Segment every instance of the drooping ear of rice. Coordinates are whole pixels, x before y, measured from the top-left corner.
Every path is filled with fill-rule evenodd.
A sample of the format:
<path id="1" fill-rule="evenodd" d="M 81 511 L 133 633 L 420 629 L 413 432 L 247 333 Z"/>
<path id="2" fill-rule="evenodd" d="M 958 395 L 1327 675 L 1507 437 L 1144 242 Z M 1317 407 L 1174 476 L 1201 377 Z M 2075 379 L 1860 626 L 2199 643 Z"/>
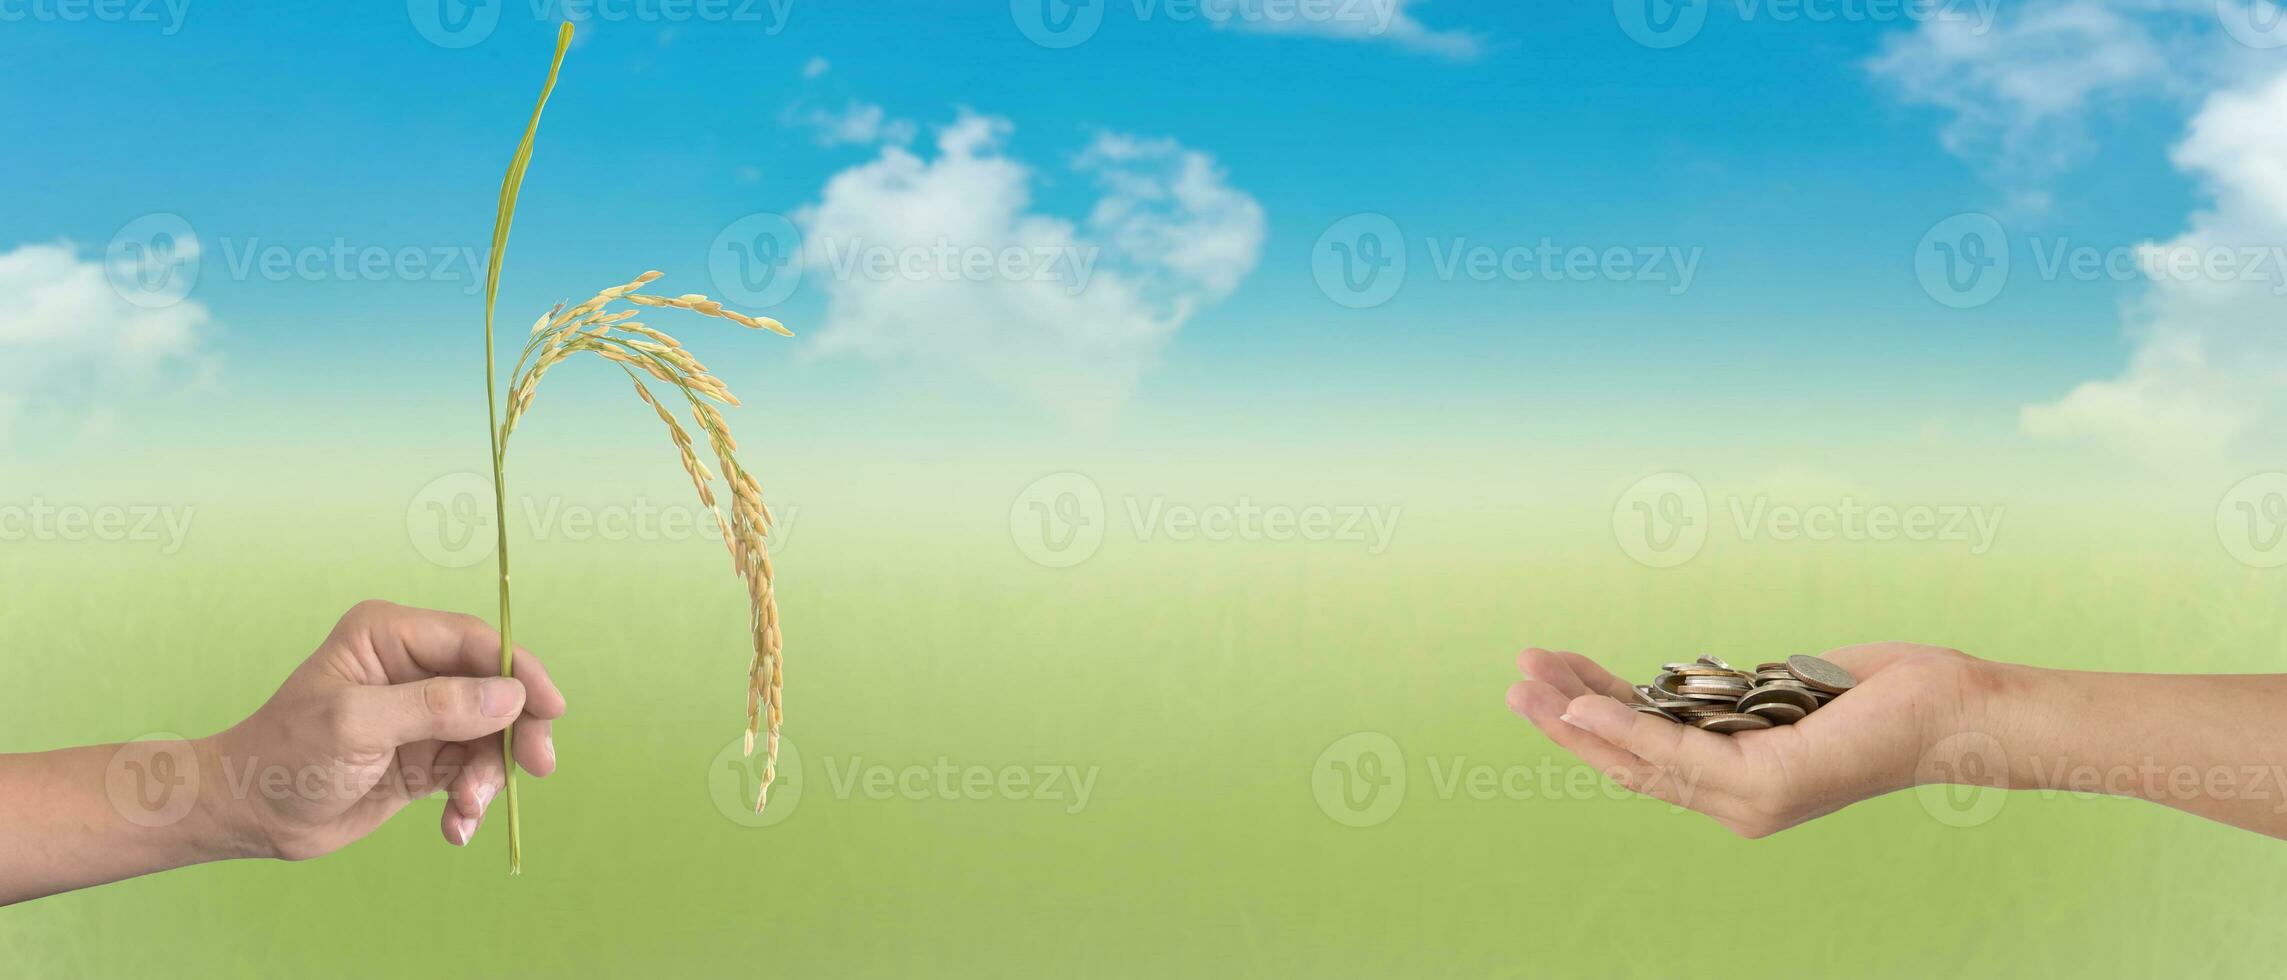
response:
<path id="1" fill-rule="evenodd" d="M 629 319 L 641 307 L 686 310 L 750 327 L 791 335 L 778 321 L 739 313 L 697 294 L 668 298 L 634 291 L 661 277 L 654 271 L 600 292 L 578 305 L 544 314 L 536 324 L 512 375 L 506 420 L 500 425 L 499 442 L 503 447 L 534 400 L 539 382 L 551 368 L 578 354 L 592 354 L 620 367 L 641 399 L 662 422 L 702 505 L 713 511 L 737 575 L 744 581 L 750 605 L 747 754 L 752 756 L 758 736 L 765 742 L 758 811 L 763 808 L 775 779 L 782 721 L 783 643 L 766 540 L 773 520 L 755 476 L 737 459 L 737 444 L 718 405 L 736 406 L 736 397 L 670 333 Z M 654 393 L 648 380 L 671 387 L 704 439 L 717 469 L 704 462 L 683 419 Z M 719 478 L 728 491 L 731 505 L 727 518 L 714 485 Z M 613 305 L 623 302 L 634 308 L 613 312 Z"/>

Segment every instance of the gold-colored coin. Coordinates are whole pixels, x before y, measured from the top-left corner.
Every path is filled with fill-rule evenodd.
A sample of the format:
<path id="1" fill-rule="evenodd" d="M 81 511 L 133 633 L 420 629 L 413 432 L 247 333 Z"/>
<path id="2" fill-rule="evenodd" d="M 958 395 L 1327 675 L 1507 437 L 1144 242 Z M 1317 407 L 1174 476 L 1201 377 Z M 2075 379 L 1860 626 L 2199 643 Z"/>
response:
<path id="1" fill-rule="evenodd" d="M 1699 719 L 1694 723 L 1700 728 L 1720 734 L 1732 734 L 1745 731 L 1773 728 L 1773 721 L 1755 715 L 1733 712 L 1714 715 Z"/>
<path id="2" fill-rule="evenodd" d="M 1640 713 L 1658 716 L 1670 721 L 1681 723 L 1684 719 L 1660 708 L 1649 704 L 1636 703 L 1629 705 L 1632 709 Z"/>
<path id="3" fill-rule="evenodd" d="M 1804 709 L 1791 703 L 1778 701 L 1766 701 L 1751 705 L 1742 704 L 1740 708 L 1741 712 L 1765 719 L 1775 725 L 1788 725 L 1797 722 L 1808 714 Z"/>

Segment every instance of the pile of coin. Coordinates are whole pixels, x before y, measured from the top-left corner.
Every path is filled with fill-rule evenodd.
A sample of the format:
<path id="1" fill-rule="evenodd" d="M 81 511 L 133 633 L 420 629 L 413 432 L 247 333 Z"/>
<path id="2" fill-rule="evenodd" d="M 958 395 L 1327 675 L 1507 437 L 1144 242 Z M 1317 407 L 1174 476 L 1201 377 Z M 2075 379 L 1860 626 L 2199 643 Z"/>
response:
<path id="1" fill-rule="evenodd" d="M 1796 654 L 1783 661 L 1759 664 L 1753 672 L 1740 670 L 1713 655 L 1703 655 L 1693 662 L 1665 664 L 1651 684 L 1635 686 L 1639 701 L 1630 705 L 1633 709 L 1724 735 L 1794 723 L 1855 686 L 1855 679 L 1846 669 L 1817 657 Z"/>

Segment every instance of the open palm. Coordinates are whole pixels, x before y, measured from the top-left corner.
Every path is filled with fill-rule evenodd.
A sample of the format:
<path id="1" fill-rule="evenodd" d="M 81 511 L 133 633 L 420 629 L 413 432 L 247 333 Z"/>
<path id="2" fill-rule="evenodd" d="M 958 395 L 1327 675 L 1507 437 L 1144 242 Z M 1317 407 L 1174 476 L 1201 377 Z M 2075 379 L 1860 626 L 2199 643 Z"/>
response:
<path id="1" fill-rule="evenodd" d="M 1842 648 L 1820 655 L 1854 674 L 1857 686 L 1796 724 L 1724 736 L 1634 710 L 1622 702 L 1637 700 L 1632 685 L 1581 654 L 1527 648 L 1517 661 L 1524 679 L 1509 688 L 1508 705 L 1559 744 L 1627 788 L 1706 814 L 1741 836 L 1763 837 L 1870 797 L 1916 785 L 1930 747 L 1955 730 L 1979 695 L 1973 658 L 1954 650 L 1906 643 L 1878 643 Z"/>

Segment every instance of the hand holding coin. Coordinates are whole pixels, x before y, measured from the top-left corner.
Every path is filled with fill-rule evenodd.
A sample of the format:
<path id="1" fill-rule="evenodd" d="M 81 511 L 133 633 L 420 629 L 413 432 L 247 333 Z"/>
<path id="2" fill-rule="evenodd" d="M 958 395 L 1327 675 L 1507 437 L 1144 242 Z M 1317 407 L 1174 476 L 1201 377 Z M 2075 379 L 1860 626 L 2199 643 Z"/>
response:
<path id="1" fill-rule="evenodd" d="M 1706 814 L 1742 836 L 1761 837 L 1873 796 L 1914 785 L 1928 745 L 1962 728 L 1972 713 L 1961 692 L 1978 689 L 1967 679 L 1983 663 L 1956 651 L 1913 644 L 1887 643 L 1842 648 L 1817 656 L 1778 657 L 1748 672 L 1714 657 L 1669 665 L 1641 689 L 1580 654 L 1528 648 L 1518 659 L 1524 679 L 1509 689 L 1508 704 L 1562 746 L 1630 789 Z"/>

